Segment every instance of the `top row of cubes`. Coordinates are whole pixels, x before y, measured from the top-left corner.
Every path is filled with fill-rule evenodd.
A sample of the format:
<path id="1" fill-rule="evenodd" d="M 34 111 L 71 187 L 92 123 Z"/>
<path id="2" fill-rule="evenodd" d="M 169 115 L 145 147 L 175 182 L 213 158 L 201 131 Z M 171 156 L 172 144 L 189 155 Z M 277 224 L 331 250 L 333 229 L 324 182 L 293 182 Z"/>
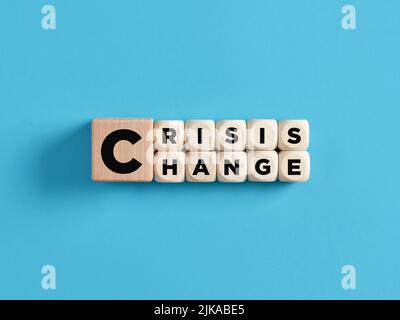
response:
<path id="1" fill-rule="evenodd" d="M 254 120 L 224 120 L 216 122 L 212 120 L 190 120 L 185 122 L 181 120 L 163 120 L 154 122 L 154 146 L 155 150 L 166 151 L 180 151 L 184 149 L 191 151 L 210 151 L 214 150 L 235 151 L 251 150 L 262 151 L 269 151 L 277 149 L 285 151 L 300 150 L 307 150 L 309 145 L 309 124 L 307 120 L 286 120 L 278 121 L 271 119 L 256 119 Z"/>

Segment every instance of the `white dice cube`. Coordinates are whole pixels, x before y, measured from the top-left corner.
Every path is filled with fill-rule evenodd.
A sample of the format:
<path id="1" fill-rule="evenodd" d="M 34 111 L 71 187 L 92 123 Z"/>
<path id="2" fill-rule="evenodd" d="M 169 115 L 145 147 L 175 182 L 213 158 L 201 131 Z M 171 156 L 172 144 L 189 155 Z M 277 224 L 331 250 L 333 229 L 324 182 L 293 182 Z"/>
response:
<path id="1" fill-rule="evenodd" d="M 254 119 L 247 121 L 247 150 L 266 151 L 271 151 L 277 149 L 278 135 L 278 124 L 276 120 L 272 119 Z"/>
<path id="2" fill-rule="evenodd" d="M 190 120 L 185 122 L 185 149 L 189 151 L 211 151 L 215 149 L 215 122 L 212 120 Z"/>
<path id="3" fill-rule="evenodd" d="M 247 151 L 248 161 L 248 180 L 255 182 L 272 182 L 277 180 L 278 176 L 278 163 L 279 165 L 278 157 L 278 153 L 275 151 Z"/>
<path id="4" fill-rule="evenodd" d="M 185 179 L 185 152 L 179 151 L 168 152 L 164 151 L 157 151 L 154 157 L 154 175 L 155 181 L 160 182 L 174 183 L 183 182 Z"/>
<path id="5" fill-rule="evenodd" d="M 310 175 L 310 154 L 306 151 L 281 151 L 279 154 L 279 180 L 283 182 L 304 182 L 308 180 Z"/>
<path id="6" fill-rule="evenodd" d="M 161 151 L 179 151 L 183 150 L 184 146 L 184 122 L 180 120 L 163 120 L 154 122 L 154 126 L 153 130 L 154 136 L 154 149 Z"/>
<path id="7" fill-rule="evenodd" d="M 217 122 L 216 129 L 216 146 L 217 150 L 226 151 L 241 151 L 245 150 L 246 146 L 246 121 L 242 120 L 223 120 Z"/>
<path id="8" fill-rule="evenodd" d="M 307 150 L 309 145 L 309 122 L 306 120 L 283 120 L 279 122 L 279 130 L 278 149 L 285 151 L 290 151 L 294 150 L 301 151 Z"/>
<path id="9" fill-rule="evenodd" d="M 190 151 L 186 153 L 186 180 L 190 182 L 212 182 L 216 181 L 216 152 L 212 151 Z"/>
<path id="10" fill-rule="evenodd" d="M 236 152 L 218 152 L 217 157 L 217 177 L 218 181 L 225 182 L 244 182 L 247 178 L 247 157 L 246 153 L 242 151 Z"/>

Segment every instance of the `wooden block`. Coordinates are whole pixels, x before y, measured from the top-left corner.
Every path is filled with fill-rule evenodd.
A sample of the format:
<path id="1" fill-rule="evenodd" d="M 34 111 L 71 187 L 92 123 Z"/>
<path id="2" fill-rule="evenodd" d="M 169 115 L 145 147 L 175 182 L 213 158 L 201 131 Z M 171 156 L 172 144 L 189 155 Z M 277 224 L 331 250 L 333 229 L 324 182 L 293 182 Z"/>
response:
<path id="1" fill-rule="evenodd" d="M 186 180 L 190 182 L 212 182 L 216 181 L 216 152 L 212 151 L 190 151 L 186 153 Z"/>
<path id="2" fill-rule="evenodd" d="M 225 182 L 244 182 L 247 178 L 247 156 L 245 152 L 241 151 L 235 152 L 218 152 L 217 157 L 217 177 L 218 181 Z"/>
<path id="3" fill-rule="evenodd" d="M 271 151 L 277 149 L 278 133 L 278 124 L 276 120 L 272 119 L 254 119 L 247 121 L 247 150 L 266 151 Z"/>
<path id="4" fill-rule="evenodd" d="M 246 121 L 242 120 L 223 120 L 217 122 L 216 129 L 216 146 L 217 150 L 226 151 L 241 151 L 245 150 L 246 146 Z"/>
<path id="5" fill-rule="evenodd" d="M 153 177 L 152 163 L 153 159 L 153 119 L 94 119 L 92 122 L 92 179 L 95 181 L 124 181 L 147 182 L 151 181 Z"/>
<path id="6" fill-rule="evenodd" d="M 184 122 L 180 120 L 165 120 L 161 121 L 156 121 L 154 124 L 154 149 L 160 151 L 179 151 L 183 150 L 184 146 Z"/>
<path id="7" fill-rule="evenodd" d="M 256 182 L 272 182 L 277 180 L 278 174 L 278 153 L 275 151 L 247 151 L 248 163 L 248 180 Z"/>
<path id="8" fill-rule="evenodd" d="M 156 182 L 177 183 L 185 181 L 185 153 L 182 151 L 157 151 L 154 157 L 154 174 Z"/>
<path id="9" fill-rule="evenodd" d="M 309 122 L 306 120 L 284 120 L 279 122 L 279 130 L 278 147 L 280 150 L 287 151 L 296 150 L 298 151 L 307 150 L 309 145 Z"/>
<path id="10" fill-rule="evenodd" d="M 191 151 L 211 151 L 215 149 L 215 122 L 212 120 L 190 120 L 185 122 L 185 146 L 186 150 Z"/>
<path id="11" fill-rule="evenodd" d="M 304 182 L 308 180 L 310 175 L 310 157 L 308 151 L 281 151 L 279 154 L 279 180 L 285 182 Z"/>

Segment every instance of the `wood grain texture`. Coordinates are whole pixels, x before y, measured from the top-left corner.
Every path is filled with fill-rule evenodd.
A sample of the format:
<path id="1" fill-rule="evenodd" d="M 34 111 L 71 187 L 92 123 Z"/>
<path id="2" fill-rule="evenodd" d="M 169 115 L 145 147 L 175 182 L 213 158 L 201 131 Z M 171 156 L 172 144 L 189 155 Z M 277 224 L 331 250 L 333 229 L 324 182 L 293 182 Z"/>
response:
<path id="1" fill-rule="evenodd" d="M 115 181 L 138 182 L 147 182 L 152 181 L 153 177 L 153 119 L 94 119 L 92 122 L 92 181 Z M 133 144 L 126 140 L 122 140 L 116 143 L 113 150 L 115 159 L 119 162 L 124 163 L 128 162 L 133 158 L 140 162 L 141 166 L 134 172 L 121 174 L 110 170 L 104 163 L 101 153 L 102 144 L 106 137 L 111 133 L 120 129 L 127 129 L 135 132 L 140 135 L 140 140 Z"/>

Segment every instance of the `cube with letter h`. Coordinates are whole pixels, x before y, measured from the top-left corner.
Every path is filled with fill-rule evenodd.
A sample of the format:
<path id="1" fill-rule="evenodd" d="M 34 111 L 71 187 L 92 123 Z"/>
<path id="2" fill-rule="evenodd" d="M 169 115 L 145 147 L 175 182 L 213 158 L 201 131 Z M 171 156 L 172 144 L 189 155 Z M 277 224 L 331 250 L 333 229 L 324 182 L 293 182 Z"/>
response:
<path id="1" fill-rule="evenodd" d="M 153 122 L 153 119 L 95 119 L 92 123 L 92 176 L 94 181 L 123 181 L 148 182 L 154 179 L 158 182 L 176 183 L 185 181 L 194 182 L 212 182 L 217 181 L 234 183 L 248 180 L 255 182 L 272 182 L 278 180 L 285 182 L 302 182 L 309 180 L 310 170 L 310 157 L 307 151 L 309 143 L 309 125 L 307 120 L 288 120 L 278 121 L 271 119 L 238 120 L 224 120 L 216 122 L 212 120 L 192 120 L 184 122 L 180 120 L 166 120 Z"/>

